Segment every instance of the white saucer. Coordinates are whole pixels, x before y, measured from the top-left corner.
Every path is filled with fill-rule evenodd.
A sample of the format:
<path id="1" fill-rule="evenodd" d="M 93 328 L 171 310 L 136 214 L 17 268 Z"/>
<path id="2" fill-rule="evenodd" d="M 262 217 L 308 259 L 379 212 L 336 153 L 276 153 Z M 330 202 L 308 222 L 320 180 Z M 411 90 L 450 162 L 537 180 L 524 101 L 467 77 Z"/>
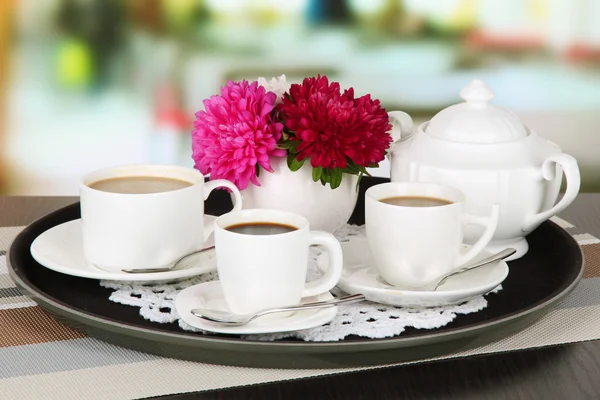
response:
<path id="1" fill-rule="evenodd" d="M 504 281 L 510 271 L 504 260 L 451 277 L 434 291 L 412 291 L 396 289 L 381 279 L 374 268 L 371 253 L 366 238 L 356 238 L 342 244 L 344 260 L 344 267 L 342 276 L 337 286 L 344 291 L 350 294 L 363 293 L 367 300 L 388 305 L 406 307 L 439 306 L 460 303 L 472 297 L 487 293 Z M 484 251 L 472 260 L 474 261 L 490 256 L 490 252 Z"/>
<path id="2" fill-rule="evenodd" d="M 39 235 L 32 243 L 30 249 L 33 258 L 40 264 L 57 272 L 79 277 L 103 280 L 138 281 L 162 281 L 186 278 L 216 270 L 216 262 L 214 249 L 187 258 L 181 262 L 177 269 L 164 272 L 142 273 L 108 272 L 98 268 L 88 263 L 84 258 L 82 249 L 81 226 L 81 220 L 77 219 L 56 226 Z M 204 215 L 205 224 L 217 218 L 210 215 Z M 212 246 L 214 242 L 212 237 L 206 242 L 206 247 Z"/>
<path id="3" fill-rule="evenodd" d="M 320 326 L 329 322 L 336 316 L 337 306 L 321 309 L 299 311 L 288 314 L 273 314 L 258 318 L 244 325 L 238 326 L 230 326 L 215 324 L 192 315 L 189 310 L 196 308 L 214 309 L 230 311 L 223 296 L 222 288 L 219 281 L 212 281 L 198 284 L 185 289 L 178 294 L 175 300 L 176 310 L 182 320 L 193 327 L 207 331 L 228 334 L 255 334 L 296 331 Z M 328 292 L 317 296 L 302 299 L 302 303 L 331 300 L 333 296 Z"/>

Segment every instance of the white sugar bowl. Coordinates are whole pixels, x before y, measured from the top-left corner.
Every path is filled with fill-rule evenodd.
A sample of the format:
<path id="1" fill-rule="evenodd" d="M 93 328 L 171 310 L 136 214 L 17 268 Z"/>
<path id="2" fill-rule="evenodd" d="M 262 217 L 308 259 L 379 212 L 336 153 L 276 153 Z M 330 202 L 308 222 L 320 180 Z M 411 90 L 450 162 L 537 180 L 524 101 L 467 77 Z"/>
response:
<path id="1" fill-rule="evenodd" d="M 483 216 L 490 215 L 492 204 L 500 204 L 500 218 L 497 230 L 487 249 L 495 252 L 510 246 L 518 250 L 510 259 L 520 258 L 527 253 L 528 245 L 525 237 L 546 220 L 568 207 L 578 194 L 580 186 L 580 175 L 577 161 L 571 156 L 563 153 L 557 144 L 544 139 L 522 124 L 519 118 L 511 112 L 491 104 L 494 94 L 491 88 L 479 80 L 475 80 L 462 89 L 461 96 L 465 101 L 442 110 L 429 121 L 421 124 L 414 133 L 412 119 L 405 113 L 399 111 L 389 112 L 393 127 L 391 133 L 394 139 L 390 154 L 392 181 L 436 182 L 456 187 L 465 192 L 467 212 Z M 465 232 L 465 241 L 472 244 L 481 234 L 481 227 L 467 226 Z M 563 173 L 567 182 L 565 196 L 556 204 Z"/>

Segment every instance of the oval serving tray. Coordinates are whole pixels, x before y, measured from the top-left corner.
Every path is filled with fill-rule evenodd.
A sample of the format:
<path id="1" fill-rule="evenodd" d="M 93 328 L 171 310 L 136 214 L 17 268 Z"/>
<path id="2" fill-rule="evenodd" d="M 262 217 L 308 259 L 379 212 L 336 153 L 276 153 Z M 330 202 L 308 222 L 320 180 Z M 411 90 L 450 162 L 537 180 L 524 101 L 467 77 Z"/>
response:
<path id="1" fill-rule="evenodd" d="M 397 337 L 381 339 L 350 337 L 338 342 L 307 342 L 289 339 L 270 342 L 251 341 L 228 335 L 205 335 L 183 331 L 175 324 L 159 324 L 144 320 L 139 314 L 139 308 L 113 303 L 108 300 L 111 291 L 100 286 L 96 280 L 64 275 L 41 266 L 32 257 L 29 250 L 32 241 L 45 230 L 64 222 L 80 217 L 79 202 L 45 216 L 28 226 L 16 237 L 7 255 L 9 273 L 20 288 L 42 307 L 67 324 L 89 335 L 110 343 L 156 355 L 210 363 L 254 367 L 299 368 L 323 368 L 376 365 L 434 357 L 499 339 L 522 329 L 536 320 L 577 286 L 583 272 L 583 255 L 576 241 L 559 226 L 547 221 L 527 237 L 530 247 L 528 254 L 521 259 L 509 262 L 510 272 L 499 293 L 488 297 L 488 307 L 477 313 L 461 315 L 444 327 L 432 330 L 409 329 Z M 387 181 L 382 178 L 364 178 L 361 183 L 359 199 L 350 223 L 364 224 L 364 192 L 369 186 Z M 218 190 L 206 204 L 207 213 L 218 215 L 227 211 L 231 204 L 227 194 Z"/>

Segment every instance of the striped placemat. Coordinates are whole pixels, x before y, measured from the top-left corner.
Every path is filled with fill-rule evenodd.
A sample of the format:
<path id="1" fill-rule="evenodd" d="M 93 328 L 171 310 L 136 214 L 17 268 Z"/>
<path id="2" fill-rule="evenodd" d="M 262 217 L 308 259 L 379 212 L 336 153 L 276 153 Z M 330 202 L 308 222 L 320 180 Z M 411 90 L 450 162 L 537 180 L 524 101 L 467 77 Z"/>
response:
<path id="1" fill-rule="evenodd" d="M 169 394 L 208 390 L 348 372 L 379 367 L 307 370 L 266 369 L 222 366 L 171 359 L 147 354 L 108 344 L 82 334 L 56 321 L 26 296 L 22 295 L 7 274 L 5 251 L 22 227 L 0 228 L 0 398 L 13 399 L 123 399 L 132 399 Z M 600 292 L 598 288 L 600 273 L 600 240 L 565 221 L 555 217 L 554 221 L 571 233 L 582 246 L 585 256 L 586 268 L 583 280 L 569 297 L 532 326 L 500 341 L 441 357 L 450 358 L 515 350 L 582 341 L 600 339 Z"/>

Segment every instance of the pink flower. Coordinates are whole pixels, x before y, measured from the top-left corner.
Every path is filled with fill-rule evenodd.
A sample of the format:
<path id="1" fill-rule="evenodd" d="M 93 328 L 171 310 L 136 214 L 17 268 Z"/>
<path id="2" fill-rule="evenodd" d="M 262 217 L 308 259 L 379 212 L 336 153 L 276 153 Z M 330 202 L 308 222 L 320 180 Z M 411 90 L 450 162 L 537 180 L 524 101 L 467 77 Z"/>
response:
<path id="1" fill-rule="evenodd" d="M 192 135 L 192 147 L 195 166 L 202 174 L 211 174 L 211 179 L 226 179 L 231 181 L 241 190 L 245 189 L 250 182 L 258 186 L 257 173 L 258 165 L 269 172 L 273 172 L 268 156 L 282 157 L 286 155 L 285 150 L 277 149 L 276 145 L 282 135 L 283 124 L 272 120 L 271 113 L 277 98 L 275 93 L 267 91 L 256 82 L 249 83 L 244 80 L 238 83 L 230 81 L 221 89 L 221 93 L 203 101 L 206 110 L 197 112 Z"/>

